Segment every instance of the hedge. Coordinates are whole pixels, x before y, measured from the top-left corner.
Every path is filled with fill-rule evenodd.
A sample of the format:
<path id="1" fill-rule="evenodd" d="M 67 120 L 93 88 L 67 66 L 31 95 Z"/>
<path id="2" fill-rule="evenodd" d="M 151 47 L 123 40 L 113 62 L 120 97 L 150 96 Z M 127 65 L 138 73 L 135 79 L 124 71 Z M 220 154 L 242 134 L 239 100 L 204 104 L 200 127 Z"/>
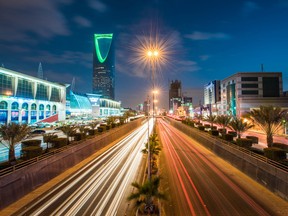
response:
<path id="1" fill-rule="evenodd" d="M 286 159 L 286 151 L 282 149 L 274 147 L 269 147 L 271 148 L 264 148 L 264 156 L 268 158 L 273 160 L 278 161 L 285 159 Z"/>
<path id="2" fill-rule="evenodd" d="M 252 141 L 252 143 L 254 143 L 258 144 L 259 138 L 255 136 L 246 136 L 247 139 L 251 139 Z"/>
<path id="3" fill-rule="evenodd" d="M 21 155 L 23 159 L 27 159 L 27 160 L 41 155 L 42 153 L 42 147 L 36 146 L 30 146 L 23 148 L 21 151 Z"/>
<path id="4" fill-rule="evenodd" d="M 37 140 L 39 139 L 35 140 L 26 140 L 21 142 L 21 145 L 22 149 L 30 146 L 36 146 L 40 147 L 41 145 L 41 140 Z"/>
<path id="5" fill-rule="evenodd" d="M 58 148 L 60 148 L 67 145 L 68 143 L 68 142 L 67 138 L 57 138 L 51 141 L 51 142 L 53 146 L 53 147 Z"/>
<path id="6" fill-rule="evenodd" d="M 240 146 L 241 147 L 248 148 L 252 146 L 252 140 L 251 139 L 243 138 L 240 138 L 236 139 L 236 145 Z"/>

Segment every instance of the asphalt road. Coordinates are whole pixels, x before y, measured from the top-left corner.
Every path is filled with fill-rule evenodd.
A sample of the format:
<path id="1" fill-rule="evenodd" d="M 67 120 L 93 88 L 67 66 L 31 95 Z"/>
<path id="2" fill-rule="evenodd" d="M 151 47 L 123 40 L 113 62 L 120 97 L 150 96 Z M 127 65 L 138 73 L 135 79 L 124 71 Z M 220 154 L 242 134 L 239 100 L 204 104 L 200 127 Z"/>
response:
<path id="1" fill-rule="evenodd" d="M 176 129 L 172 127 L 162 119 L 158 119 L 159 137 L 162 143 L 163 148 L 160 160 L 161 166 L 162 188 L 168 196 L 168 200 L 163 202 L 164 210 L 164 215 L 222 215 L 246 215 L 259 215 L 263 216 L 268 215 L 288 215 L 288 206 L 287 202 L 278 197 L 218 157 L 195 141 Z"/>
<path id="2" fill-rule="evenodd" d="M 147 123 L 129 135 L 95 158 L 75 172 L 59 182 L 51 188 L 45 193 L 33 200 L 13 214 L 14 215 L 76 215 L 129 215 L 132 210 L 131 203 L 127 201 L 127 197 L 133 190 L 131 183 L 136 180 L 143 157 L 141 151 L 144 147 L 148 137 Z M 149 125 L 151 129 L 152 119 Z"/>

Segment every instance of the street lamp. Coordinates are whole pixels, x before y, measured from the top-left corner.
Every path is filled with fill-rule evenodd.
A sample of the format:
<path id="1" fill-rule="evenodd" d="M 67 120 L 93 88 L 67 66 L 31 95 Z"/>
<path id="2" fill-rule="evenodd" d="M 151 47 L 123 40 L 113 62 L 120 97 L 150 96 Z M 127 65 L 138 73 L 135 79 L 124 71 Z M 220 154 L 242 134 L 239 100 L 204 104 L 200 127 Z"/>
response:
<path id="1" fill-rule="evenodd" d="M 153 131 L 155 131 L 155 93 L 157 93 L 157 91 L 155 89 L 155 73 L 156 69 L 155 64 L 159 54 L 158 50 L 148 50 L 147 53 L 148 58 L 150 63 L 152 76 L 152 90 L 153 88 L 152 95 L 152 113 L 153 127 Z M 149 138 L 151 137 L 148 137 L 148 178 L 150 182 L 151 180 L 151 157 L 150 146 L 150 142 Z M 148 117 L 148 126 L 149 124 L 149 115 Z"/>

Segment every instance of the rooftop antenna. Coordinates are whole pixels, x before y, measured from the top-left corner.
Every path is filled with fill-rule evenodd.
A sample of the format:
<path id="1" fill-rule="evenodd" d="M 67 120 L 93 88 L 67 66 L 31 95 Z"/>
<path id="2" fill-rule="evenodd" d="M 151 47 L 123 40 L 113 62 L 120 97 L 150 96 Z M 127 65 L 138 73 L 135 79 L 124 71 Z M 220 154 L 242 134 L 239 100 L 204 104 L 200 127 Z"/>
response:
<path id="1" fill-rule="evenodd" d="M 261 72 L 264 72 L 264 66 L 265 65 L 261 64 Z"/>
<path id="2" fill-rule="evenodd" d="M 40 61 L 38 68 L 37 76 L 39 79 L 43 79 L 43 70 L 41 62 Z"/>

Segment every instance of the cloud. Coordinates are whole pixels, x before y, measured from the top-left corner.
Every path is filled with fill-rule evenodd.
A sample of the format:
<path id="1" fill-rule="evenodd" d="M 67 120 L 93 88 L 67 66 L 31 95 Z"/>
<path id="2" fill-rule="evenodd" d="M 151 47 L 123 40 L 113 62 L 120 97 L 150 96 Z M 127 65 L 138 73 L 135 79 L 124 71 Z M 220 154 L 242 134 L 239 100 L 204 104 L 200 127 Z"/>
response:
<path id="1" fill-rule="evenodd" d="M 72 1 L 64 0 L 56 0 L 52 1 L 40 0 L 20 0 L 22 1 L 14 0 L 4 1 L 2 0 L 0 10 L 0 30 L 1 28 L 0 40 L 7 41 L 33 41 L 31 36 L 35 35 L 39 37 L 47 38 L 51 38 L 57 35 L 65 36 L 70 34 L 65 18 L 59 10 L 59 6 L 62 4 L 70 4 Z M 5 29 L 5 31 L 1 30 Z"/>
<path id="2" fill-rule="evenodd" d="M 35 62 L 42 62 L 54 64 L 70 64 L 83 65 L 88 68 L 92 68 L 92 64 L 91 62 L 92 58 L 92 54 L 90 53 L 77 52 L 67 51 L 57 55 L 46 51 L 41 51 L 36 55 L 33 56 L 35 57 L 30 57 L 28 56 L 23 59 L 28 61 Z"/>
<path id="3" fill-rule="evenodd" d="M 89 20 L 81 16 L 76 16 L 75 18 L 74 16 L 74 20 L 79 26 L 86 27 L 91 27 L 92 24 L 91 23 Z"/>
<path id="4" fill-rule="evenodd" d="M 90 0 L 88 4 L 89 4 L 90 7 L 101 13 L 103 13 L 107 11 L 108 9 L 107 5 L 106 5 L 102 2 L 98 0 Z"/>
<path id="5" fill-rule="evenodd" d="M 203 61 L 209 60 L 208 59 L 212 56 L 206 55 L 202 55 L 198 57 Z"/>
<path id="6" fill-rule="evenodd" d="M 259 9 L 261 8 L 254 2 L 252 1 L 245 1 L 243 7 L 242 12 L 244 16 L 248 16 Z"/>
<path id="7" fill-rule="evenodd" d="M 230 39 L 230 36 L 224 33 L 211 33 L 195 31 L 191 34 L 188 34 L 184 35 L 184 37 L 189 39 L 196 40 L 223 40 Z"/>

